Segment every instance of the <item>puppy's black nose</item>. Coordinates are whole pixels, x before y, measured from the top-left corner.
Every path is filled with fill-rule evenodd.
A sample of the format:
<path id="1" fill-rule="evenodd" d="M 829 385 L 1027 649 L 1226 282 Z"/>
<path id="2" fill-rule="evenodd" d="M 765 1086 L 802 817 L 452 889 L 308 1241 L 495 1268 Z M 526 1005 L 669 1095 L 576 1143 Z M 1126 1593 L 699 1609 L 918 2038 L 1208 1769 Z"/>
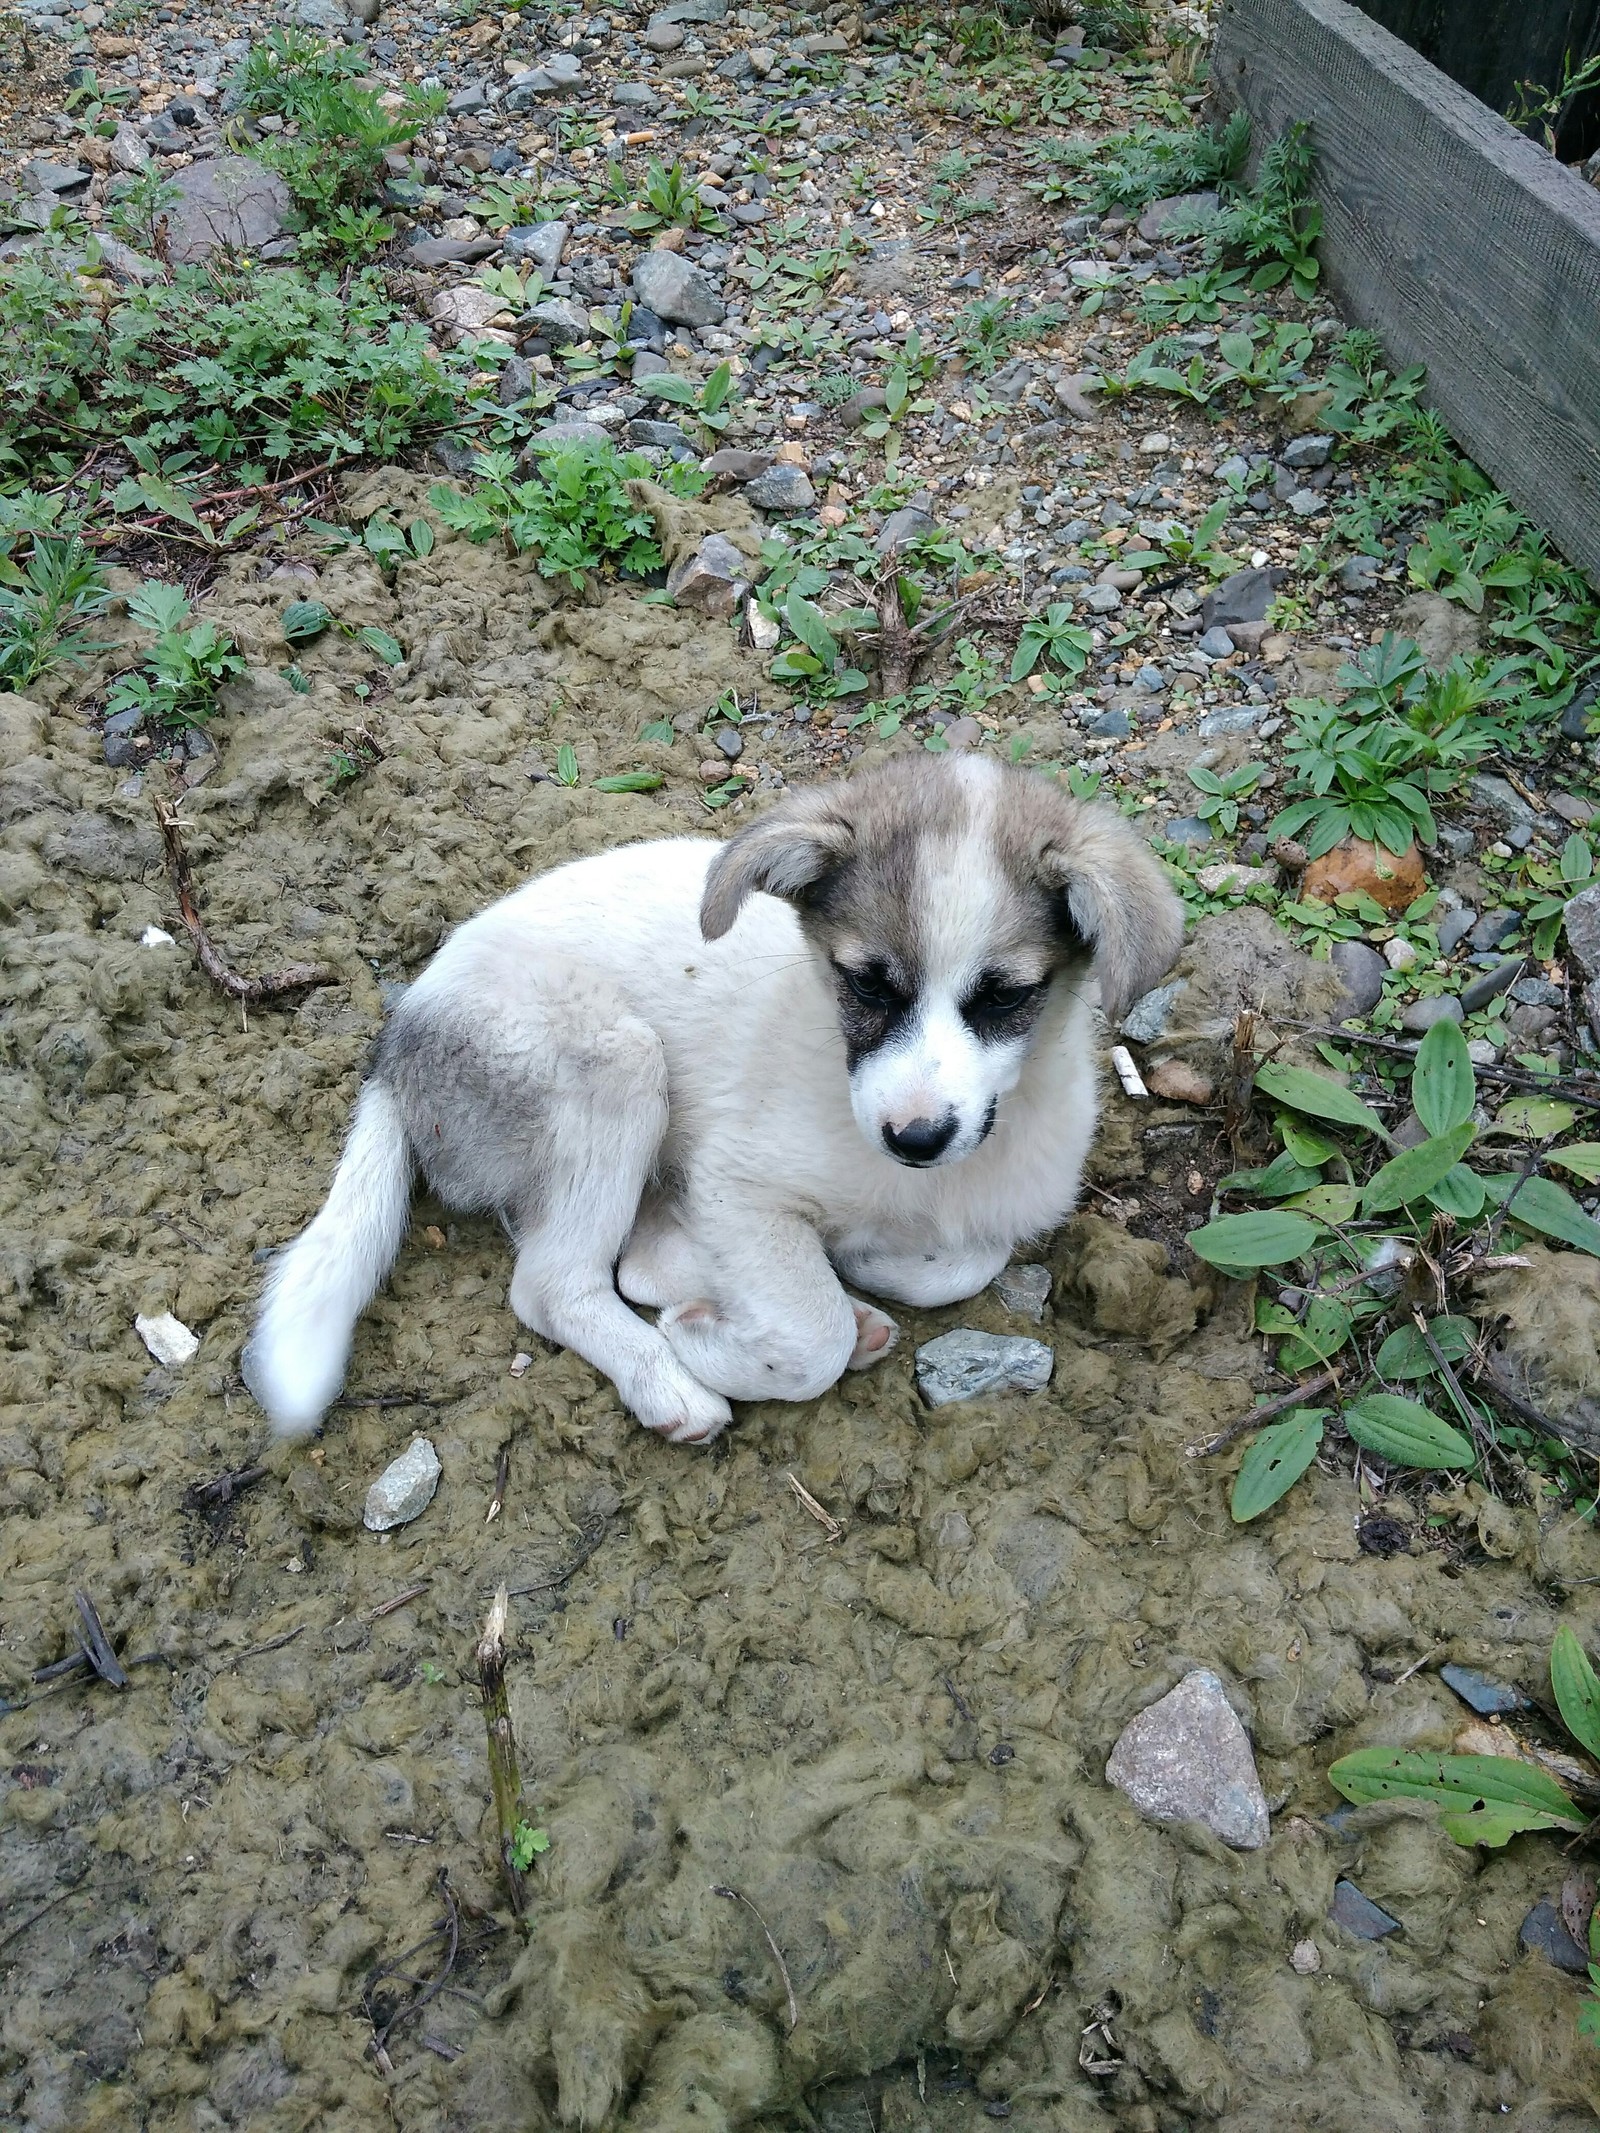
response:
<path id="1" fill-rule="evenodd" d="M 943 1153 L 955 1136 L 957 1128 L 957 1117 L 953 1113 L 937 1122 L 922 1118 L 913 1119 L 903 1128 L 897 1129 L 888 1123 L 883 1126 L 883 1139 L 888 1150 L 899 1160 L 910 1165 L 919 1166 L 932 1163 Z"/>

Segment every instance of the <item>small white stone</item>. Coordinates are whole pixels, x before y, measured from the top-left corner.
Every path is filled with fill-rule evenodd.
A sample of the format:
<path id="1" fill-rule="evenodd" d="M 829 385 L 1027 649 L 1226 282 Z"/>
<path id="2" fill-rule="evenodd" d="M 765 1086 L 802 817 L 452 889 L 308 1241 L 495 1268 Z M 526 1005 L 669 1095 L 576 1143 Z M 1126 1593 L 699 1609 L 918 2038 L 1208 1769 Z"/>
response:
<path id="1" fill-rule="evenodd" d="M 1418 952 L 1410 942 L 1396 935 L 1383 945 L 1383 955 L 1390 968 L 1397 972 L 1405 972 L 1415 968 L 1419 960 Z"/>
<path id="2" fill-rule="evenodd" d="M 520 1379 L 531 1366 L 533 1359 L 529 1353 L 519 1351 L 514 1355 L 510 1368 L 510 1373 L 514 1379 Z"/>
<path id="3" fill-rule="evenodd" d="M 156 1317 L 136 1316 L 135 1329 L 152 1357 L 164 1367 L 175 1368 L 187 1363 L 197 1351 L 200 1338 L 171 1313 L 163 1313 Z"/>
<path id="4" fill-rule="evenodd" d="M 1290 1954 L 1291 1967 L 1301 1976 L 1315 1975 L 1321 1968 L 1321 1953 L 1314 1939 L 1306 1938 L 1296 1943 Z"/>
<path id="5" fill-rule="evenodd" d="M 1209 896 L 1223 893 L 1244 894 L 1258 886 L 1273 887 L 1278 878 L 1276 866 L 1257 867 L 1235 861 L 1223 861 L 1197 869 L 1195 879 Z"/>
<path id="6" fill-rule="evenodd" d="M 140 945 L 148 949 L 163 947 L 172 947 L 176 945 L 175 938 L 158 926 L 150 923 L 142 932 L 139 938 Z"/>
<path id="7" fill-rule="evenodd" d="M 370 1487 L 365 1503 L 364 1522 L 369 1531 L 384 1532 L 414 1520 L 425 1510 L 436 1492 L 442 1468 L 434 1447 L 426 1437 L 419 1435 Z"/>
<path id="8" fill-rule="evenodd" d="M 768 615 L 755 601 L 750 601 L 746 611 L 746 624 L 752 647 L 755 651 L 764 653 L 776 650 L 781 638 L 781 624 L 775 616 Z"/>

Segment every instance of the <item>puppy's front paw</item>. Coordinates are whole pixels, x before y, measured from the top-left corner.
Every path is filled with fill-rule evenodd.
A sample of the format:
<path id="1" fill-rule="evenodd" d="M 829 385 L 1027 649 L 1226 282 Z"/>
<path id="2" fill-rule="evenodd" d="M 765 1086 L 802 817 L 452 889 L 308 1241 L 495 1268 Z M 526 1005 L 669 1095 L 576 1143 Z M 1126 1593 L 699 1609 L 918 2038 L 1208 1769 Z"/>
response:
<path id="1" fill-rule="evenodd" d="M 650 1384 L 642 1388 L 634 1409 L 639 1420 L 647 1428 L 678 1444 L 709 1444 L 732 1420 L 731 1408 L 725 1399 L 702 1384 L 674 1360 L 666 1360 L 653 1372 Z"/>
<path id="2" fill-rule="evenodd" d="M 897 1344 L 900 1329 L 896 1321 L 874 1307 L 852 1298 L 850 1302 L 857 1328 L 856 1343 L 846 1366 L 850 1370 L 865 1370 L 883 1360 Z"/>

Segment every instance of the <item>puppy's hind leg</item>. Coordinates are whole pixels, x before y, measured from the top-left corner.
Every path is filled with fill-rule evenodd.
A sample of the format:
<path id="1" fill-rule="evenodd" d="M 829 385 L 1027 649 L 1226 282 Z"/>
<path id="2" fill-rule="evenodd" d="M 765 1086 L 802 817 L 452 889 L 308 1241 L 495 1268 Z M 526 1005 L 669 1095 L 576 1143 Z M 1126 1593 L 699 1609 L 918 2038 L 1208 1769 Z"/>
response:
<path id="1" fill-rule="evenodd" d="M 698 1382 L 657 1329 L 638 1318 L 617 1293 L 613 1271 L 632 1230 L 667 1121 L 666 1066 L 657 1034 L 640 1019 L 627 1016 L 583 1045 L 583 1058 L 566 1061 L 557 1098 L 545 1112 L 537 1172 L 507 1211 L 518 1248 L 509 1301 L 523 1324 L 579 1354 L 613 1380 L 625 1403 L 644 1425 L 676 1442 L 704 1442 L 716 1436 L 732 1417 L 727 1401 Z"/>

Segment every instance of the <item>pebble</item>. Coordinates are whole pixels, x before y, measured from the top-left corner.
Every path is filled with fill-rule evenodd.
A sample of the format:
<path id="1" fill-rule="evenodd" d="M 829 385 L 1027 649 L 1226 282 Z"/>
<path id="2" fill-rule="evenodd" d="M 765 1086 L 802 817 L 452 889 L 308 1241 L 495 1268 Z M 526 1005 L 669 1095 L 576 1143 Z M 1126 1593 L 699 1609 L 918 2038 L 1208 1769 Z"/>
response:
<path id="1" fill-rule="evenodd" d="M 533 225 L 517 225 L 506 230 L 501 240 L 503 249 L 510 260 L 528 260 L 546 276 L 553 275 L 560 266 L 570 227 L 565 221 L 552 221 Z"/>
<path id="2" fill-rule="evenodd" d="M 776 463 L 745 483 L 742 494 L 750 501 L 763 509 L 791 512 L 809 508 L 815 502 L 815 490 L 803 469 L 784 463 Z"/>
<path id="3" fill-rule="evenodd" d="M 1461 1001 L 1449 994 L 1411 1001 L 1401 1012 L 1401 1027 L 1413 1034 L 1423 1034 L 1438 1021 L 1449 1020 L 1459 1023 L 1465 1019 Z"/>
<path id="4" fill-rule="evenodd" d="M 1154 1042 L 1165 1033 L 1174 1003 L 1185 988 L 1184 979 L 1175 979 L 1148 992 L 1133 1003 L 1119 1025 L 1121 1034 L 1132 1042 L 1146 1044 Z"/>
<path id="5" fill-rule="evenodd" d="M 220 250 L 256 251 L 285 230 L 291 203 L 288 186 L 278 173 L 247 155 L 228 155 L 194 163 L 175 173 L 171 181 L 176 195 L 165 211 L 167 256 L 174 266 L 201 263 Z"/>
<path id="6" fill-rule="evenodd" d="M 1528 1701 L 1514 1686 L 1493 1681 L 1475 1670 L 1452 1663 L 1439 1668 L 1440 1679 L 1475 1712 L 1484 1716 L 1510 1713 L 1529 1708 Z"/>
<path id="7" fill-rule="evenodd" d="M 1163 834 L 1169 843 L 1194 848 L 1203 847 L 1213 841 L 1213 833 L 1209 824 L 1200 818 L 1191 816 L 1170 818 Z"/>
<path id="8" fill-rule="evenodd" d="M 1208 895 L 1231 894 L 1244 894 L 1257 887 L 1273 887 L 1278 879 L 1278 870 L 1275 865 L 1253 866 L 1234 861 L 1221 861 L 1198 868 L 1195 879 Z"/>
<path id="9" fill-rule="evenodd" d="M 199 1347 L 199 1338 L 171 1312 L 165 1312 L 155 1316 L 137 1315 L 134 1322 L 135 1330 L 150 1354 L 162 1367 L 173 1368 L 180 1367 L 191 1359 Z"/>
<path id="10" fill-rule="evenodd" d="M 1109 585 L 1095 585 L 1085 597 L 1084 604 L 1092 613 L 1110 614 L 1121 608 L 1124 597 L 1116 587 Z"/>
<path id="11" fill-rule="evenodd" d="M 1374 1942 L 1402 1929 L 1400 1921 L 1371 1901 L 1350 1881 L 1341 1878 L 1336 1883 L 1328 1915 L 1331 1922 L 1360 1939 Z"/>
<path id="12" fill-rule="evenodd" d="M 679 604 L 716 618 L 729 618 L 738 606 L 748 567 L 740 550 L 724 536 L 714 533 L 706 536 L 695 550 L 681 557 L 668 574 L 666 590 Z"/>
<path id="13" fill-rule="evenodd" d="M 1469 937 L 1471 949 L 1480 953 L 1494 950 L 1519 929 L 1521 921 L 1518 913 L 1503 909 L 1494 909 L 1483 914 L 1470 929 Z"/>
<path id="14" fill-rule="evenodd" d="M 1519 1942 L 1525 1951 L 1542 1957 L 1564 1973 L 1575 1976 L 1587 1976 L 1589 1957 L 1567 1928 L 1556 1905 L 1544 1900 L 1531 1908 L 1519 1928 Z"/>
<path id="15" fill-rule="evenodd" d="M 1167 1059 L 1152 1069 L 1147 1078 L 1147 1087 L 1150 1094 L 1167 1101 L 1206 1106 L 1214 1100 L 1216 1086 L 1208 1077 L 1186 1062 L 1178 1059 Z"/>
<path id="16" fill-rule="evenodd" d="M 1588 979 L 1600 978 L 1600 884 L 1583 891 L 1566 902 L 1563 913 L 1568 950 Z"/>
<path id="17" fill-rule="evenodd" d="M 1514 984 L 1526 968 L 1526 959 L 1514 956 L 1501 961 L 1466 984 L 1460 994 L 1460 1006 L 1464 1013 L 1475 1013 Z"/>
<path id="18" fill-rule="evenodd" d="M 1290 1953 L 1290 1963 L 1296 1974 L 1303 1977 L 1317 1974 L 1321 1970 L 1322 1960 L 1320 1951 L 1314 1939 L 1306 1938 L 1296 1942 Z"/>
<path id="19" fill-rule="evenodd" d="M 1052 1286 L 1052 1277 L 1048 1267 L 1036 1262 L 1006 1268 L 996 1279 L 993 1285 L 997 1298 L 1008 1311 L 1036 1322 L 1042 1321 Z"/>
<path id="20" fill-rule="evenodd" d="M 1313 435 L 1297 437 L 1285 447 L 1280 456 L 1280 464 L 1293 470 L 1310 471 L 1326 465 L 1331 457 L 1334 441 L 1332 435 Z"/>
<path id="21" fill-rule="evenodd" d="M 1254 732 L 1260 724 L 1262 713 L 1258 707 L 1239 705 L 1207 713 L 1200 720 L 1199 731 L 1202 738 L 1216 738 L 1244 732 Z M 1212 634 L 1220 636 L 1226 634 L 1219 631 Z"/>
<path id="22" fill-rule="evenodd" d="M 1009 1391 L 1036 1391 L 1048 1384 L 1054 1364 L 1054 1350 L 1029 1338 L 996 1335 L 969 1328 L 956 1328 L 924 1344 L 916 1353 L 915 1369 L 918 1388 L 930 1408 Z"/>
<path id="23" fill-rule="evenodd" d="M 1441 953 L 1448 955 L 1468 936 L 1477 922 L 1479 914 L 1469 906 L 1448 912 L 1439 920 L 1436 931 Z"/>
<path id="24" fill-rule="evenodd" d="M 435 1449 L 428 1437 L 417 1435 L 406 1451 L 396 1458 L 372 1484 L 366 1496 L 363 1518 L 368 1531 L 384 1532 L 417 1519 L 432 1501 L 440 1478 L 441 1466 Z"/>
<path id="25" fill-rule="evenodd" d="M 1375 589 L 1382 567 L 1377 559 L 1363 554 L 1347 557 L 1336 575 L 1342 590 L 1358 594 Z"/>
<path id="26" fill-rule="evenodd" d="M 701 269 L 677 253 L 655 246 L 646 251 L 635 265 L 632 280 L 638 301 L 665 321 L 695 327 L 721 324 L 726 310 L 711 281 Z"/>
<path id="27" fill-rule="evenodd" d="M 1207 631 L 1219 625 L 1264 621 L 1278 587 L 1286 581 L 1289 572 L 1278 568 L 1254 567 L 1227 576 L 1201 603 L 1202 628 Z"/>
<path id="28" fill-rule="evenodd" d="M 1217 1676 L 1207 1668 L 1189 1672 L 1169 1693 L 1138 1714 L 1121 1733 L 1105 1769 L 1107 1781 L 1125 1793 L 1141 1814 L 1163 1822 L 1200 1822 L 1236 1850 L 1256 1850 L 1268 1840 L 1271 1822 L 1248 1738 Z"/>
<path id="29" fill-rule="evenodd" d="M 1395 936 L 1385 943 L 1382 951 L 1384 960 L 1391 970 L 1402 973 L 1413 970 L 1420 960 L 1418 952 L 1411 942 L 1399 936 Z"/>
<path id="30" fill-rule="evenodd" d="M 1087 729 L 1092 738 L 1124 738 L 1130 736 L 1132 725 L 1128 712 L 1120 707 L 1114 707 L 1099 714 L 1092 719 Z"/>
<path id="31" fill-rule="evenodd" d="M 1344 986 L 1345 999 L 1339 1011 L 1339 1019 L 1350 1019 L 1366 1015 L 1380 1000 L 1388 967 L 1383 956 L 1367 943 L 1358 941 L 1335 941 L 1330 948 L 1330 961 Z"/>

